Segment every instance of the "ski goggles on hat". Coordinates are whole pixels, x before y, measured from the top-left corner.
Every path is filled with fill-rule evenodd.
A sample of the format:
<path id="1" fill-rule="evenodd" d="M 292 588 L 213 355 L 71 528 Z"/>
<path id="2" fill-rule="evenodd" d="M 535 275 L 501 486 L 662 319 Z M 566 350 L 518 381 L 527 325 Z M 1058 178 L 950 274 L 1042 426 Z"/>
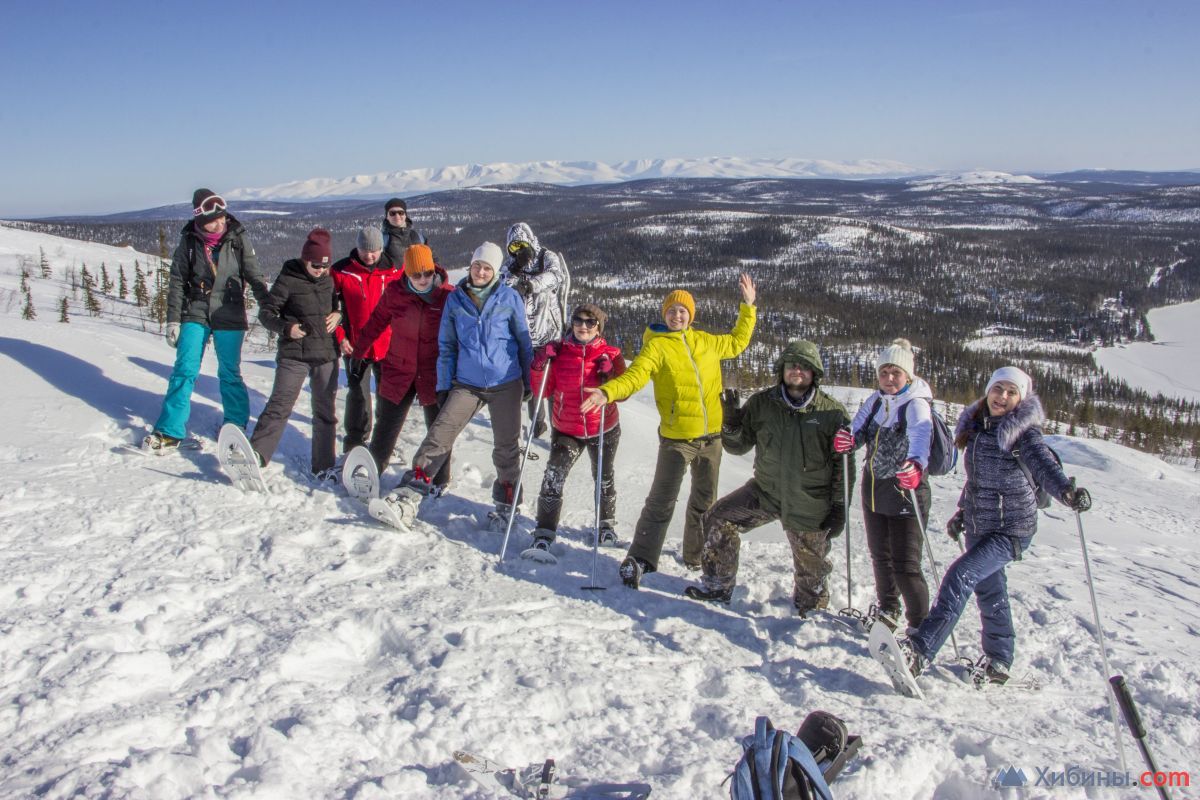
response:
<path id="1" fill-rule="evenodd" d="M 530 248 L 530 244 L 524 241 L 516 240 L 508 245 L 507 249 L 510 254 L 515 255 L 526 249 Z"/>
<path id="2" fill-rule="evenodd" d="M 198 217 L 208 215 L 224 212 L 226 211 L 226 203 L 223 198 L 218 195 L 213 195 L 204 199 L 198 207 L 194 208 L 194 216 Z"/>

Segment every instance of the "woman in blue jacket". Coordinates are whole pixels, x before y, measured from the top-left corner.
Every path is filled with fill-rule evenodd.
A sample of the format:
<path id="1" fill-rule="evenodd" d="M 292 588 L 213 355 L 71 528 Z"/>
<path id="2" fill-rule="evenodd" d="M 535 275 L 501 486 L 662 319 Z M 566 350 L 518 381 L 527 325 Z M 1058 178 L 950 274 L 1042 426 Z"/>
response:
<path id="1" fill-rule="evenodd" d="M 988 382 L 985 396 L 963 410 L 956 427 L 956 445 L 964 450 L 963 461 L 967 478 L 955 514 L 947 524 L 947 531 L 954 539 L 965 532 L 967 551 L 946 570 L 934 607 L 913 635 L 899 640 L 913 675 L 918 675 L 944 644 L 963 611 L 969 595 L 974 591 L 981 614 L 983 655 L 974 669 L 978 681 L 1005 683 L 1013 660 L 1015 637 L 1003 568 L 1011 561 L 1019 560 L 1036 533 L 1038 507 L 1034 483 L 1075 511 L 1086 511 L 1091 505 L 1089 493 L 1067 477 L 1042 437 L 1043 409 L 1032 389 L 1032 378 L 1017 367 L 1009 366 L 996 370 Z"/>
<path id="2" fill-rule="evenodd" d="M 496 507 L 489 519 L 507 521 L 512 504 L 519 500 L 521 404 L 530 391 L 531 340 L 523 301 L 517 291 L 499 281 L 498 270 L 503 258 L 500 246 L 487 241 L 474 251 L 469 274 L 447 298 L 439 329 L 437 373 L 438 416 L 414 456 L 412 466 L 387 501 L 402 506 L 396 510 L 402 519 L 410 519 L 420 498 L 435 493 L 431 480 L 448 457 L 455 440 L 481 407 L 488 406 L 493 435 L 493 460 L 497 473 L 492 492 Z"/>

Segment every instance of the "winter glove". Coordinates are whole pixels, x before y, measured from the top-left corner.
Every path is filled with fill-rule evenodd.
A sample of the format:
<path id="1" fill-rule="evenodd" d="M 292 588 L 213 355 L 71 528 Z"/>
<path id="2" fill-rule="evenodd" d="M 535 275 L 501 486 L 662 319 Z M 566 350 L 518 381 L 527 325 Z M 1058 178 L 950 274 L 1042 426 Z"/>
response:
<path id="1" fill-rule="evenodd" d="M 611 357 L 607 354 L 601 354 L 595 361 L 596 374 L 602 378 L 606 378 L 612 374 L 613 370 L 613 362 Z"/>
<path id="2" fill-rule="evenodd" d="M 736 389 L 725 389 L 720 396 L 720 401 L 722 406 L 724 417 L 724 427 L 732 429 L 740 428 L 744 411 L 740 405 L 740 397 Z"/>
<path id="3" fill-rule="evenodd" d="M 523 391 L 522 400 L 523 403 L 527 403 L 533 399 L 533 392 L 529 386 L 525 386 Z"/>
<path id="4" fill-rule="evenodd" d="M 532 294 L 532 286 L 528 276 L 522 275 L 517 281 L 515 287 L 522 296 L 528 296 Z"/>
<path id="5" fill-rule="evenodd" d="M 922 476 L 922 471 L 919 464 L 911 460 L 906 460 L 896 474 L 896 479 L 900 487 L 907 490 L 914 490 L 919 486 Z"/>
<path id="6" fill-rule="evenodd" d="M 856 441 L 854 436 L 848 428 L 842 427 L 836 432 L 833 438 L 833 451 L 837 454 L 846 454 L 852 452 L 855 448 Z"/>
<path id="7" fill-rule="evenodd" d="M 167 344 L 172 348 L 176 348 L 177 346 L 181 327 L 180 323 L 166 323 L 165 336 Z"/>
<path id="8" fill-rule="evenodd" d="M 946 522 L 946 532 L 951 538 L 957 541 L 965 530 L 965 525 L 963 511 L 960 509 Z"/>
<path id="9" fill-rule="evenodd" d="M 352 384 L 361 382 L 367 373 L 371 362 L 366 359 L 351 359 L 349 369 L 349 380 Z"/>
<path id="10" fill-rule="evenodd" d="M 821 528 L 825 531 L 828 537 L 833 538 L 838 536 L 844 531 L 846 520 L 846 512 L 845 505 L 840 503 L 834 503 L 825 519 L 821 524 Z"/>
<path id="11" fill-rule="evenodd" d="M 1070 488 L 1063 493 L 1062 502 L 1074 511 L 1079 512 L 1085 512 L 1091 508 L 1091 500 L 1089 492 L 1084 488 L 1077 488 L 1075 484 L 1075 478 L 1070 478 Z"/>
<path id="12" fill-rule="evenodd" d="M 443 408 L 448 398 L 449 394 L 448 390 L 436 391 L 436 404 L 439 411 Z"/>
<path id="13" fill-rule="evenodd" d="M 546 360 L 555 359 L 559 354 L 560 343 L 557 341 L 550 341 L 541 348 L 541 353 Z"/>

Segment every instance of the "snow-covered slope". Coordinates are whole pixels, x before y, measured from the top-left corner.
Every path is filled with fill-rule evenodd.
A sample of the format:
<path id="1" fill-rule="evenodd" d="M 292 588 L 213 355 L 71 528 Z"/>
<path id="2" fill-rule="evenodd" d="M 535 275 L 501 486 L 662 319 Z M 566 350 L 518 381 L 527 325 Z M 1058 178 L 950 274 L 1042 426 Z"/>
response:
<path id="1" fill-rule="evenodd" d="M 940 175 L 911 182 L 910 191 L 930 191 L 973 187 L 984 188 L 1015 184 L 1022 185 L 1045 183 L 1041 180 L 1027 175 L 1016 175 L 1004 172 L 987 170 L 976 170 L 963 173 Z"/>
<path id="2" fill-rule="evenodd" d="M 555 756 L 563 774 L 592 781 L 645 781 L 660 798 L 717 798 L 758 713 L 791 728 L 818 707 L 840 714 L 867 745 L 835 787 L 839 799 L 996 797 L 988 785 L 1002 767 L 1020 766 L 1033 782 L 1039 768 L 1118 769 L 1074 521 L 1058 508 L 1046 517 L 1031 552 L 1008 572 L 1019 639 L 1016 675 L 1039 680 L 1045 688 L 976 692 L 937 670 L 922 677 L 927 705 L 897 696 L 866 651 L 865 637 L 828 618 L 800 622 L 790 614 L 791 561 L 777 524 L 744 537 L 740 595 L 730 609 L 703 606 L 680 597 L 691 576 L 670 554 L 636 594 L 617 581 L 618 551 L 601 551 L 597 578 L 608 590 L 589 593 L 591 482 L 582 462 L 568 483 L 560 566 L 534 566 L 515 557 L 528 535 L 516 534 L 509 560 L 497 569 L 498 536 L 479 531 L 474 517 L 487 508 L 492 469 L 487 419 L 476 419 L 455 448 L 453 492 L 422 512 L 445 536 L 398 533 L 373 523 L 358 503 L 306 481 L 310 410 L 304 397 L 267 477 L 271 496 L 243 496 L 221 475 L 211 443 L 221 416 L 213 362 L 198 381 L 191 423 L 205 450 L 150 459 L 124 450 L 156 417 L 173 351 L 129 316 L 89 318 L 75 311 L 70 325 L 56 323 L 61 271 L 77 248 L 90 265 L 106 259 L 99 249 L 0 227 L 0 358 L 5 384 L 0 464 L 0 796 L 157 798 L 216 797 L 488 798 L 451 764 L 459 747 L 519 766 Z M 1069 471 L 1093 492 L 1097 506 L 1084 517 L 1112 666 L 1129 677 L 1162 768 L 1195 771 L 1200 744 L 1200 552 L 1198 475 L 1108 443 L 1054 438 Z M 629 536 L 653 470 L 657 416 L 646 392 L 623 405 L 618 474 L 620 532 Z M 40 319 L 20 320 L 15 255 L 42 246 L 55 264 L 55 279 L 31 281 Z M 857 506 L 849 532 L 856 608 L 871 602 L 870 570 Z M 273 355 L 249 347 L 244 368 L 256 414 L 271 386 Z M 934 529 L 950 515 L 962 476 L 935 478 Z M 1078 788 L 1029 786 L 1019 797 L 1132 796 Z M 731 491 L 750 477 L 749 458 L 726 456 L 721 489 Z M 971 606 L 956 631 L 965 655 L 978 656 L 978 616 Z M 844 605 L 844 541 L 834 543 L 833 603 Z M 412 419 L 401 441 L 406 454 L 417 446 L 424 426 Z M 932 545 L 943 568 L 956 549 L 937 532 Z M 526 487 L 535 492 L 545 459 L 531 464 Z M 1142 771 L 1132 741 L 1125 738 L 1130 768 Z M 681 512 L 667 547 L 678 546 Z"/>
<path id="3" fill-rule="evenodd" d="M 1147 315 L 1148 324 L 1155 337 L 1155 342 L 1134 342 L 1096 350 L 1094 356 L 1099 366 L 1133 386 L 1154 393 L 1160 392 L 1165 396 L 1200 401 L 1200 376 L 1196 371 L 1197 355 L 1200 351 L 1200 300 L 1150 310 Z"/>
<path id="4" fill-rule="evenodd" d="M 592 161 L 548 161 L 517 163 L 470 164 L 352 176 L 347 178 L 317 178 L 294 181 L 267 187 L 233 189 L 223 194 L 230 200 L 300 200 L 412 193 L 512 183 L 544 183 L 575 185 L 617 182 L 651 178 L 782 178 L 815 177 L 845 178 L 890 177 L 913 174 L 915 170 L 904 163 L 882 160 L 858 160 L 850 162 L 804 159 L 744 159 L 733 156 L 690 159 L 652 159 L 632 160 L 609 164 Z"/>

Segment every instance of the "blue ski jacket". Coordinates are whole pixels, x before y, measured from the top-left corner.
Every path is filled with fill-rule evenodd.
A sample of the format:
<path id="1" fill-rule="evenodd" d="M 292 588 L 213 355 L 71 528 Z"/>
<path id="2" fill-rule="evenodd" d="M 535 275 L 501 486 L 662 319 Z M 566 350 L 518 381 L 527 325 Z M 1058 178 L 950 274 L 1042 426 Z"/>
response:
<path id="1" fill-rule="evenodd" d="M 490 388 L 521 378 L 525 388 L 529 389 L 532 346 L 524 303 L 516 290 L 502 283 L 496 286 L 487 297 L 481 309 L 476 306 L 466 287 L 470 280 L 469 276 L 459 282 L 458 289 L 447 296 L 439 330 L 439 352 L 437 364 L 437 391 L 448 391 L 455 382 L 477 388 Z"/>

